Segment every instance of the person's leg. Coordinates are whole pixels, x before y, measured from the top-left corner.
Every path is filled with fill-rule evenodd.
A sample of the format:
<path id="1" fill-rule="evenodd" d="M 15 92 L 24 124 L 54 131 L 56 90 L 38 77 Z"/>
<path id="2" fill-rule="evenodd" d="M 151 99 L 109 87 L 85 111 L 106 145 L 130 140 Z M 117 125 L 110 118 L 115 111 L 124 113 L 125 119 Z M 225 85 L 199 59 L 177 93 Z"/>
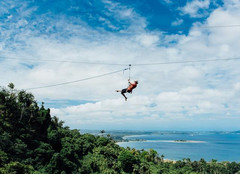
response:
<path id="1" fill-rule="evenodd" d="M 123 89 L 121 90 L 114 90 L 117 92 L 126 93 L 127 89 Z"/>
<path id="2" fill-rule="evenodd" d="M 127 100 L 127 98 L 124 93 L 121 92 L 122 96 L 123 95 L 125 99 L 126 102 Z"/>
<path id="3" fill-rule="evenodd" d="M 127 98 L 124 93 L 126 93 L 127 89 L 123 89 L 121 90 L 116 90 L 116 92 L 121 92 L 121 93 L 124 97 L 127 102 Z"/>

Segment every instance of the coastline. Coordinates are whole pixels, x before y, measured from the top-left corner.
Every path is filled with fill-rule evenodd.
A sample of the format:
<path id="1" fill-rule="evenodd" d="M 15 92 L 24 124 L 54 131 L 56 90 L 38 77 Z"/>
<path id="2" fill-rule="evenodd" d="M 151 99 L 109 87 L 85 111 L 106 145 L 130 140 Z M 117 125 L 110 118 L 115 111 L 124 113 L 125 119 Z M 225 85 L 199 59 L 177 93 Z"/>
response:
<path id="1" fill-rule="evenodd" d="M 149 134 L 145 135 L 141 133 L 133 135 L 128 135 L 124 136 L 116 142 L 119 146 L 124 147 L 128 147 L 138 149 L 144 149 L 146 150 L 153 149 L 159 153 L 157 154 L 163 154 L 167 159 L 164 161 L 168 162 L 172 162 L 186 158 L 188 158 L 192 161 L 198 161 L 201 159 L 208 161 L 214 159 L 220 162 L 228 161 L 229 162 L 240 162 L 239 158 L 240 152 L 239 148 L 240 142 L 240 135 L 235 133 L 226 133 L 218 132 L 198 133 L 192 134 L 191 132 L 188 134 L 180 133 L 176 134 L 172 133 L 164 134 Z"/>
<path id="2" fill-rule="evenodd" d="M 153 143 L 156 142 L 171 143 L 207 143 L 206 141 L 202 141 L 190 140 L 180 140 L 182 141 L 176 140 L 129 140 L 127 141 L 120 141 L 116 143 L 119 144 L 127 143 L 142 142 L 149 142 Z M 125 138 L 124 140 L 126 140 Z"/>

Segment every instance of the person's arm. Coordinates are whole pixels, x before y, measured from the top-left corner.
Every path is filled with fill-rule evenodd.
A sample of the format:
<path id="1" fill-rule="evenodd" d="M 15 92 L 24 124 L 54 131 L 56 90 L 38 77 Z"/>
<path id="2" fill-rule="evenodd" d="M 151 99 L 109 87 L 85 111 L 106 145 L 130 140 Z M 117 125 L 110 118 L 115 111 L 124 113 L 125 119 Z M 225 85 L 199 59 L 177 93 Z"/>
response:
<path id="1" fill-rule="evenodd" d="M 128 78 L 128 83 L 132 85 L 133 83 L 132 84 Z"/>

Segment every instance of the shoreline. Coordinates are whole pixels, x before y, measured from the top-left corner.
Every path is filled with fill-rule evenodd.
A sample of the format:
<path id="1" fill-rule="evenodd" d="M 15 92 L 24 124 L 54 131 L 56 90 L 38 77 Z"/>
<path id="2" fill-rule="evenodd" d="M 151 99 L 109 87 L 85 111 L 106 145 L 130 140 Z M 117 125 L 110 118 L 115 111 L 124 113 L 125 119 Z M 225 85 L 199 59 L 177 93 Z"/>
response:
<path id="1" fill-rule="evenodd" d="M 206 141 L 202 141 L 190 140 L 180 140 L 182 141 L 178 140 L 130 140 L 126 141 L 121 141 L 117 142 L 117 144 L 119 143 L 123 144 L 121 143 L 127 143 L 142 142 L 152 142 L 150 143 L 155 142 L 170 143 L 207 143 Z"/>

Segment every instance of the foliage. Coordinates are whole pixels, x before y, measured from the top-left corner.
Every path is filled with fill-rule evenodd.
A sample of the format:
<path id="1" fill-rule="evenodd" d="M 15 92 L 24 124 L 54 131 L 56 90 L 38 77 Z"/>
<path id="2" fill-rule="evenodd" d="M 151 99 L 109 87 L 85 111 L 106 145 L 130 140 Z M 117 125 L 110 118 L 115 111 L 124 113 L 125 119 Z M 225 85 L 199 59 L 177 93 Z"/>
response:
<path id="1" fill-rule="evenodd" d="M 21 173 L 26 174 L 30 174 L 34 172 L 34 170 L 32 166 L 23 164 L 19 162 L 11 162 L 7 164 L 5 164 L 3 168 L 0 168 L 0 173 L 3 174 L 17 174 Z"/>
<path id="2" fill-rule="evenodd" d="M 193 174 L 198 173 L 219 173 L 230 174 L 240 172 L 240 164 L 235 162 L 218 162 L 214 160 L 207 162 L 203 159 L 193 162 L 189 159 L 185 159 L 177 161 L 164 161 L 164 156 L 159 156 L 155 150 L 151 149 L 148 151 L 119 147 L 109 134 L 103 135 L 107 132 L 100 130 L 101 136 L 96 136 L 89 134 L 81 134 L 79 130 L 70 130 L 69 127 L 64 127 L 62 122 L 56 116 L 51 117 L 50 109 L 45 109 L 43 104 L 39 107 L 32 94 L 25 91 L 18 91 L 14 89 L 14 84 L 10 83 L 7 88 L 0 88 L 0 174 L 26 174 L 30 173 L 39 174 L 43 173 L 60 174 L 58 173 L 67 174 L 81 173 L 84 174 L 93 173 L 116 174 L 120 173 L 149 174 L 171 174 L 189 173 Z"/>
<path id="3" fill-rule="evenodd" d="M 123 151 L 119 154 L 118 159 L 120 163 L 123 170 L 128 173 L 132 173 L 133 171 L 133 166 L 138 163 L 137 159 L 136 158 L 130 151 L 125 150 Z"/>

